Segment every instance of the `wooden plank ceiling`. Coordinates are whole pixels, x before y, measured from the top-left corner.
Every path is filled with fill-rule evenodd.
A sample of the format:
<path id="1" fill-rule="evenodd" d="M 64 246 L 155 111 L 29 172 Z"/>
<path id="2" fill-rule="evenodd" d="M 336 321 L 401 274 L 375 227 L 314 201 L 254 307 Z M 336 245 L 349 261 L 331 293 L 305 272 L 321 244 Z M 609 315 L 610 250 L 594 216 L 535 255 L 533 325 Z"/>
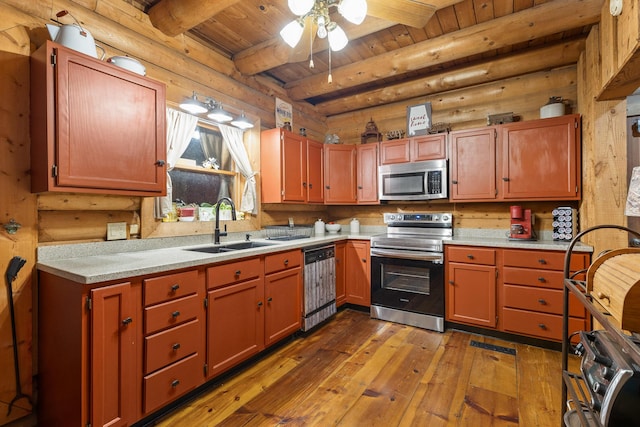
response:
<path id="1" fill-rule="evenodd" d="M 327 116 L 424 95 L 435 91 L 428 86 L 443 76 L 448 76 L 450 88 L 457 88 L 455 76 L 464 75 L 467 69 L 483 69 L 480 65 L 504 58 L 508 65 L 508 57 L 537 50 L 547 55 L 553 47 L 561 58 L 553 66 L 560 66 L 576 62 L 576 54 L 565 51 L 576 51 L 576 43 L 582 43 L 592 25 L 598 22 L 603 0 L 368 0 L 368 15 L 361 25 L 350 24 L 332 7 L 330 17 L 344 28 L 350 41 L 343 50 L 331 54 L 333 84 L 328 84 L 329 54 L 327 42 L 316 37 L 313 43 L 314 68 L 310 68 L 307 55 L 297 53 L 282 41 L 279 35 L 280 30 L 295 17 L 289 10 L 285 0 L 124 0 L 147 12 L 154 25 L 168 35 L 188 34 L 233 60 L 240 73 L 249 76 L 259 74 L 268 77 L 286 88 L 291 99 L 310 103 Z M 401 85 L 413 83 L 412 90 L 400 90 Z M 538 71 L 535 60 L 531 61 L 530 72 Z M 300 40 L 297 48 L 311 40 Z"/>

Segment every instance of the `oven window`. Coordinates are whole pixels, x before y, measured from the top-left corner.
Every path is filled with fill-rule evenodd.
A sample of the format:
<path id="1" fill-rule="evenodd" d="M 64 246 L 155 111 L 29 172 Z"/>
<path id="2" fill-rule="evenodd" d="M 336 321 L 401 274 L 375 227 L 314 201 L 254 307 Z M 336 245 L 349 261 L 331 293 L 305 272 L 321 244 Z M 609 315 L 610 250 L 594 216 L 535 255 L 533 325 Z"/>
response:
<path id="1" fill-rule="evenodd" d="M 407 266 L 387 264 L 381 264 L 382 288 L 390 290 L 403 291 L 421 294 L 430 295 L 430 270 L 427 268 L 423 268 Z"/>
<path id="2" fill-rule="evenodd" d="M 384 175 L 382 180 L 383 194 L 388 195 L 419 195 L 424 194 L 425 190 L 424 185 L 424 173 L 405 173 L 401 174 Z"/>

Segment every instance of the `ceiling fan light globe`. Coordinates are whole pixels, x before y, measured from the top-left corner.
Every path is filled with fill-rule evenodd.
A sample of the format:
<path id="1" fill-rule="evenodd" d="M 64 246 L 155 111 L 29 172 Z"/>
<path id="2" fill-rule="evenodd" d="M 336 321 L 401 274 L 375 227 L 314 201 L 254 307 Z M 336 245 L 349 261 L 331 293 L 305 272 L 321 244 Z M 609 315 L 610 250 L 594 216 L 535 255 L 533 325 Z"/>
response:
<path id="1" fill-rule="evenodd" d="M 347 45 L 348 41 L 346 34 L 342 28 L 337 24 L 328 34 L 328 39 L 330 47 L 332 51 L 339 51 Z"/>
<path id="2" fill-rule="evenodd" d="M 285 26 L 280 32 L 280 34 L 283 39 L 289 46 L 293 48 L 297 45 L 301 38 L 304 30 L 304 25 L 298 20 L 294 20 Z"/>
<path id="3" fill-rule="evenodd" d="M 367 14 L 367 4 L 366 0 L 342 0 L 338 6 L 338 10 L 341 15 L 347 20 L 352 23 L 357 25 L 361 24 L 364 20 Z"/>
<path id="4" fill-rule="evenodd" d="M 301 16 L 307 14 L 312 8 L 314 4 L 314 0 L 288 0 L 288 5 L 290 10 L 296 15 Z"/>

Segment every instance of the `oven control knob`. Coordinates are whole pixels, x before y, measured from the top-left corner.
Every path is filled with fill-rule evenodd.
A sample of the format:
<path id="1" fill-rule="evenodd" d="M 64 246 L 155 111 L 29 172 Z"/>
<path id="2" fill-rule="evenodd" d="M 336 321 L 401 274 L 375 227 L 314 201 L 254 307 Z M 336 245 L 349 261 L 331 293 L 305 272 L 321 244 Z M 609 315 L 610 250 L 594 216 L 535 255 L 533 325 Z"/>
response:
<path id="1" fill-rule="evenodd" d="M 600 372 L 603 378 L 609 381 L 612 379 L 615 373 L 615 370 L 609 367 L 603 366 L 602 366 L 600 370 Z"/>
<path id="2" fill-rule="evenodd" d="M 441 219 L 442 219 L 442 222 L 449 222 L 450 220 L 450 219 L 449 215 L 443 215 Z"/>
<path id="3" fill-rule="evenodd" d="M 606 391 L 606 385 L 600 382 L 596 382 L 592 385 L 592 389 L 594 393 L 604 396 L 604 395 Z"/>

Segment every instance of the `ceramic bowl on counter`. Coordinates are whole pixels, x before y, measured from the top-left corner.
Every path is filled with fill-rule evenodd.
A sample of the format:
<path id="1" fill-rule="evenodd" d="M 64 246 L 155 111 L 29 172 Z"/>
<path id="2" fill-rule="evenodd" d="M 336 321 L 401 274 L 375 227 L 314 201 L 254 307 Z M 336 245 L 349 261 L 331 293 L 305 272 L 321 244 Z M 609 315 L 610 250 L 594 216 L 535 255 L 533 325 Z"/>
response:
<path id="1" fill-rule="evenodd" d="M 325 226 L 326 231 L 330 234 L 334 234 L 338 233 L 341 229 L 341 225 L 340 224 L 332 223 L 327 223 Z"/>

